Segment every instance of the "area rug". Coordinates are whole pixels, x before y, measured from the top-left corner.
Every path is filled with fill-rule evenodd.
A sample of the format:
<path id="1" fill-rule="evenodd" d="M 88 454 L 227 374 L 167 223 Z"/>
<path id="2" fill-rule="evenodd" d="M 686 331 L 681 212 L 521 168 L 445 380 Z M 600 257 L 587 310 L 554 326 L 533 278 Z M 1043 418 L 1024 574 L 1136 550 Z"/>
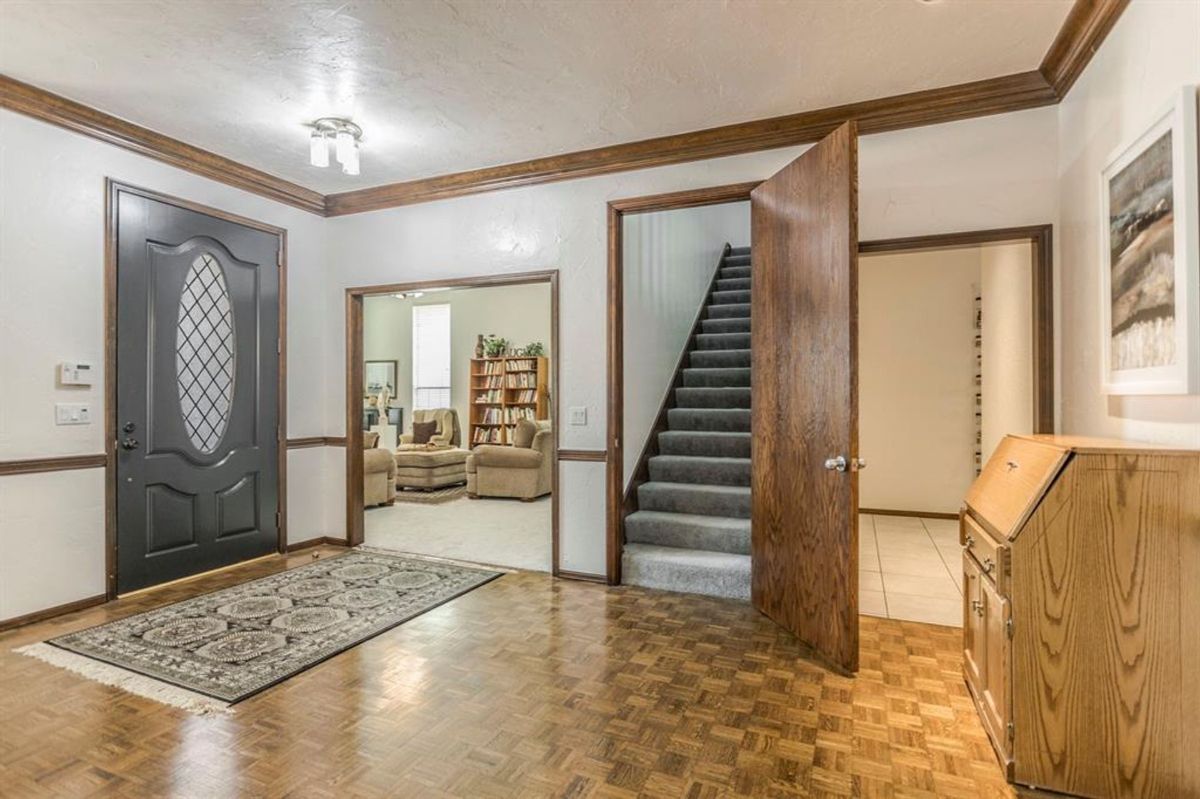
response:
<path id="1" fill-rule="evenodd" d="M 430 490 L 416 489 L 397 489 L 395 497 L 397 502 L 428 504 L 440 504 L 456 500 L 466 496 L 466 485 L 458 485 Z"/>
<path id="2" fill-rule="evenodd" d="M 356 550 L 16 650 L 95 680 L 198 713 L 219 711 L 500 576 L 501 572 L 372 551 Z"/>

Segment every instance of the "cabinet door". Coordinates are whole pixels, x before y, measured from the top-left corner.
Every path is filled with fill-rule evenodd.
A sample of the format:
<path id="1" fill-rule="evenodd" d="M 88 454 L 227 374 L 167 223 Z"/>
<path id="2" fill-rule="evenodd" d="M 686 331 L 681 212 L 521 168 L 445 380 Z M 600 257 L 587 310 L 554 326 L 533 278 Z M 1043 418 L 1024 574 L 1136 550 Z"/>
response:
<path id="1" fill-rule="evenodd" d="M 990 581 L 981 578 L 980 585 L 983 614 L 977 617 L 984 628 L 984 662 L 982 668 L 985 675 L 982 695 L 978 697 L 980 702 L 985 724 L 992 735 L 994 743 L 1007 759 L 1011 759 L 1012 743 L 1007 729 L 1011 716 L 1009 702 L 1008 680 L 1010 673 L 1010 654 L 1008 630 L 1010 615 L 1010 605 L 1008 600 L 998 594 Z"/>
<path id="2" fill-rule="evenodd" d="M 986 652 L 986 632 L 985 617 L 981 609 L 983 600 L 982 585 L 984 581 L 983 575 L 975 561 L 964 551 L 962 556 L 964 576 L 964 594 L 963 627 L 964 635 L 963 652 L 964 676 L 976 699 L 982 701 L 982 692 L 985 686 Z"/>

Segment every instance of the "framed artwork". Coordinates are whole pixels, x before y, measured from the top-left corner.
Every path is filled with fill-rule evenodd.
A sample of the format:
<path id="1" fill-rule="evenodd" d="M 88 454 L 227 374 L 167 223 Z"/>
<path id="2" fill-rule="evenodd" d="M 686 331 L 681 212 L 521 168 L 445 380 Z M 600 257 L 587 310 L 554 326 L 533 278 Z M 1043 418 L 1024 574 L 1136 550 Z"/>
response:
<path id="1" fill-rule="evenodd" d="M 1196 89 L 1189 86 L 1179 91 L 1174 100 L 1137 139 L 1113 153 L 1102 173 L 1101 194 L 1103 228 L 1101 252 L 1102 384 L 1107 394 L 1180 394 L 1200 392 L 1200 202 L 1197 196 L 1198 171 Z"/>
<path id="2" fill-rule="evenodd" d="M 364 362 L 364 395 L 372 397 L 376 396 L 386 386 L 392 397 L 396 397 L 398 361 L 394 360 L 369 360 Z"/>

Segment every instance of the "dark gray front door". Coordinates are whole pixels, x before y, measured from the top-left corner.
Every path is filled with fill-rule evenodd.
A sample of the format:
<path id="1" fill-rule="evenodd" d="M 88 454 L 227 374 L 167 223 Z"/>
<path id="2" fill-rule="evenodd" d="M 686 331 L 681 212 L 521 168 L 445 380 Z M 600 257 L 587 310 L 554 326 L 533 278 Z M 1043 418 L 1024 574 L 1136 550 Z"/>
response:
<path id="1" fill-rule="evenodd" d="M 277 550 L 278 502 L 279 236 L 121 189 L 117 189 L 117 306 L 116 499 L 118 591 L 124 592 L 230 564 Z"/>

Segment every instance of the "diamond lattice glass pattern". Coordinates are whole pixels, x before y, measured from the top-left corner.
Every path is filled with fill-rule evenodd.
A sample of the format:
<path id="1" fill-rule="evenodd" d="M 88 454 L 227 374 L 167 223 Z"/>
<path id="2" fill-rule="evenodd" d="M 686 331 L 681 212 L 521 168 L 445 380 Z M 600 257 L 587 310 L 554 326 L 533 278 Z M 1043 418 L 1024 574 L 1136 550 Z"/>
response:
<path id="1" fill-rule="evenodd" d="M 221 267 L 210 253 L 202 253 L 192 264 L 185 280 L 180 301 L 176 347 L 177 386 L 186 430 L 191 443 L 202 453 L 212 453 L 221 441 L 228 424 L 234 385 L 234 341 L 231 303 Z"/>

